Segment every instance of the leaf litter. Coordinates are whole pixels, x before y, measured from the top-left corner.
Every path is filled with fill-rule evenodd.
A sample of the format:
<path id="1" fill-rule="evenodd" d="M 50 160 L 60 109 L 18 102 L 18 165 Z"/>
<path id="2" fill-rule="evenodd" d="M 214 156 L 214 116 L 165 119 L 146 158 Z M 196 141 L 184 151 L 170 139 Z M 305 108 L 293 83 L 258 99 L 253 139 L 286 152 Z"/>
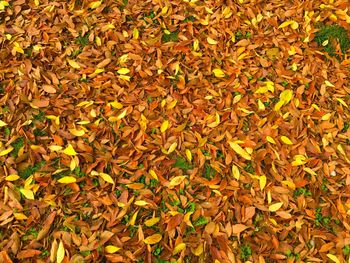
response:
<path id="1" fill-rule="evenodd" d="M 246 0 L 230 1 L 138 1 L 134 0 L 74 1 L 0 1 L 1 68 L 0 73 L 0 160 L 1 164 L 0 249 L 0 262 L 306 262 L 348 262 L 350 255 L 350 200 L 349 195 L 350 177 L 349 84 L 350 70 L 349 35 L 350 9 L 347 1 L 296 1 L 286 4 L 283 0 L 267 3 Z"/>

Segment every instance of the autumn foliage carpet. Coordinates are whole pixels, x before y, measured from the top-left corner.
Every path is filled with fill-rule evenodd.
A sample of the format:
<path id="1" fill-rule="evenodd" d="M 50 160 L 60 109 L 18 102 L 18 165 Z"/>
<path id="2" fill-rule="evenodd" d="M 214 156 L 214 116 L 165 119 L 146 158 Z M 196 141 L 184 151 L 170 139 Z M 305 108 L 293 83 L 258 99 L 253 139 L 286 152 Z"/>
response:
<path id="1" fill-rule="evenodd" d="M 282 1 L 236 0 L 145 0 L 57 1 L 39 0 L 7 0 L 0 3 L 0 262 L 139 262 L 201 262 L 205 263 L 254 262 L 350 262 L 350 114 L 350 63 L 349 54 L 350 5 L 347 0 Z"/>

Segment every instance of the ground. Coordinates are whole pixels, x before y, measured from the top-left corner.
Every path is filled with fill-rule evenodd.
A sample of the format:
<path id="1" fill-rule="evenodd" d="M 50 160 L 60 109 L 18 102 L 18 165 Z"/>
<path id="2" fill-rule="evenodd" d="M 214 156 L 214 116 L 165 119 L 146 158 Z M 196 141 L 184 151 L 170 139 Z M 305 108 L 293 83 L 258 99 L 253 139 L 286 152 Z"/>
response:
<path id="1" fill-rule="evenodd" d="M 189 0 L 159 1 L 115 0 L 87 1 L 9 0 L 0 2 L 0 186 L 0 262 L 180 262 L 349 262 L 350 252 L 350 122 L 349 118 L 350 90 L 350 6 L 347 0 L 273 1 L 239 0 Z"/>

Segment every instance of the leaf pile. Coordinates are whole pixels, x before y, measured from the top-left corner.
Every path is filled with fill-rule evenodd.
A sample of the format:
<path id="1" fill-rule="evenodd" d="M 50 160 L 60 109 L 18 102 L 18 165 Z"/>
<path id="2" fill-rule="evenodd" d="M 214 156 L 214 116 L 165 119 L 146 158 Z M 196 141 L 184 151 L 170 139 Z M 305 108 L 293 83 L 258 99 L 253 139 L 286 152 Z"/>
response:
<path id="1" fill-rule="evenodd" d="M 348 262 L 350 254 L 350 137 L 350 61 L 349 52 L 350 8 L 347 0 L 279 1 L 231 0 L 226 1 L 192 0 L 159 1 L 115 0 L 87 1 L 9 0 L 0 2 L 0 137 L 0 227 L 0 262 L 257 262 Z"/>

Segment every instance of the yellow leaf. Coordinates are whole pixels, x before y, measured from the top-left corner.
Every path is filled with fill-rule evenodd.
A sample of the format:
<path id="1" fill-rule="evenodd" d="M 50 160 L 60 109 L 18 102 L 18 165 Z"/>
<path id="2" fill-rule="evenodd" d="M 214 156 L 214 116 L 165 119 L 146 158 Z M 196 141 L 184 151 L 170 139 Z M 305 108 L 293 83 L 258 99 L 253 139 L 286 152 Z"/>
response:
<path id="1" fill-rule="evenodd" d="M 306 167 L 302 169 L 304 170 L 304 171 L 312 175 L 316 176 L 317 175 L 316 172 L 311 169 L 311 168 Z"/>
<path id="2" fill-rule="evenodd" d="M 76 182 L 76 178 L 71 176 L 66 176 L 61 178 L 57 181 L 60 183 L 64 184 L 68 184 Z"/>
<path id="3" fill-rule="evenodd" d="M 270 136 L 266 136 L 266 140 L 271 143 L 274 144 L 276 144 L 275 140 L 271 137 Z"/>
<path id="4" fill-rule="evenodd" d="M 161 241 L 162 237 L 160 234 L 155 234 L 151 236 L 150 236 L 143 240 L 144 243 L 147 244 L 152 245 L 157 243 Z"/>
<path id="5" fill-rule="evenodd" d="M 290 25 L 292 29 L 296 30 L 299 26 L 299 25 L 296 21 L 292 21 L 291 25 Z"/>
<path id="6" fill-rule="evenodd" d="M 330 119 L 331 115 L 331 113 L 328 113 L 324 115 L 320 118 L 324 121 L 326 121 Z"/>
<path id="7" fill-rule="evenodd" d="M 296 186 L 293 181 L 286 180 L 281 182 L 282 184 L 287 186 L 293 190 L 295 190 Z"/>
<path id="8" fill-rule="evenodd" d="M 266 86 L 262 86 L 264 87 L 260 87 L 254 92 L 257 94 L 263 94 L 269 91 L 268 87 Z"/>
<path id="9" fill-rule="evenodd" d="M 20 177 L 16 174 L 12 174 L 5 177 L 6 182 L 7 181 L 15 181 L 19 179 Z"/>
<path id="10" fill-rule="evenodd" d="M 8 148 L 0 152 L 0 156 L 2 156 L 6 155 L 11 152 L 14 148 L 11 146 L 8 147 Z"/>
<path id="11" fill-rule="evenodd" d="M 233 142 L 229 142 L 230 147 L 238 154 L 242 157 L 247 160 L 251 160 L 251 156 L 240 146 L 237 143 Z"/>
<path id="12" fill-rule="evenodd" d="M 118 74 L 125 75 L 129 73 L 131 71 L 127 68 L 120 68 L 117 72 Z"/>
<path id="13" fill-rule="evenodd" d="M 67 149 L 64 149 L 63 153 L 65 153 L 67 155 L 71 156 L 75 156 L 77 154 L 72 145 L 70 144 L 65 148 Z"/>
<path id="14" fill-rule="evenodd" d="M 339 98 L 337 98 L 337 101 L 341 103 L 341 104 L 347 108 L 348 108 L 348 106 L 343 99 Z"/>
<path id="15" fill-rule="evenodd" d="M 28 217 L 22 213 L 13 213 L 14 217 L 18 220 L 24 220 L 28 219 Z"/>
<path id="16" fill-rule="evenodd" d="M 77 167 L 77 163 L 75 159 L 73 158 L 72 157 L 70 164 L 70 170 L 72 171 Z"/>
<path id="17" fill-rule="evenodd" d="M 80 69 L 80 65 L 76 62 L 70 59 L 67 59 L 68 62 L 70 66 L 74 68 L 75 69 Z"/>
<path id="18" fill-rule="evenodd" d="M 216 45 L 218 42 L 210 37 L 207 37 L 207 42 L 212 45 Z"/>
<path id="19" fill-rule="evenodd" d="M 236 95 L 233 99 L 232 104 L 236 104 L 237 103 L 241 100 L 242 96 L 243 95 Z"/>
<path id="20" fill-rule="evenodd" d="M 128 54 L 125 54 L 123 55 L 118 58 L 118 62 L 121 64 L 125 63 L 128 59 Z"/>
<path id="21" fill-rule="evenodd" d="M 288 145 L 293 145 L 293 143 L 289 138 L 285 136 L 281 136 L 280 138 L 282 142 Z"/>
<path id="22" fill-rule="evenodd" d="M 316 104 L 312 104 L 311 106 L 318 111 L 320 111 L 320 109 Z"/>
<path id="23" fill-rule="evenodd" d="M 0 1 L 0 10 L 4 10 L 6 6 L 9 6 L 9 3 L 6 1 Z"/>
<path id="24" fill-rule="evenodd" d="M 162 132 L 160 133 L 163 133 L 167 130 L 169 125 L 169 121 L 167 120 L 165 120 L 161 125 L 160 131 Z"/>
<path id="25" fill-rule="evenodd" d="M 47 147 L 52 151 L 58 151 L 62 150 L 63 147 L 62 146 L 52 145 Z"/>
<path id="26" fill-rule="evenodd" d="M 235 165 L 233 163 L 232 168 L 232 173 L 235 179 L 238 180 L 240 179 L 240 173 L 239 168 Z"/>
<path id="27" fill-rule="evenodd" d="M 335 255 L 331 254 L 327 254 L 327 257 L 332 260 L 332 261 L 336 263 L 340 263 L 340 261 Z"/>
<path id="28" fill-rule="evenodd" d="M 106 70 L 98 68 L 94 71 L 94 74 L 98 74 L 103 72 Z"/>
<path id="29" fill-rule="evenodd" d="M 294 46 L 291 46 L 289 50 L 288 49 L 288 54 L 291 56 L 296 54 L 296 50 Z"/>
<path id="30" fill-rule="evenodd" d="M 186 177 L 187 176 L 176 176 L 170 180 L 169 185 L 172 186 L 176 186 L 182 183 Z"/>
<path id="31" fill-rule="evenodd" d="M 308 159 L 303 155 L 296 155 L 293 157 L 294 159 L 293 163 L 292 161 L 292 166 L 298 166 L 303 165 L 307 162 L 304 160 Z"/>
<path id="32" fill-rule="evenodd" d="M 215 115 L 215 122 L 209 124 L 206 126 L 213 128 L 219 125 L 220 123 L 220 116 L 217 112 Z"/>
<path id="33" fill-rule="evenodd" d="M 184 250 L 185 248 L 186 250 L 186 244 L 184 243 L 178 243 L 180 244 L 176 245 L 173 251 L 173 255 L 175 255 Z"/>
<path id="34" fill-rule="evenodd" d="M 139 32 L 137 28 L 134 28 L 133 31 L 133 37 L 134 39 L 138 39 L 139 37 Z"/>
<path id="35" fill-rule="evenodd" d="M 167 154 L 169 154 L 173 152 L 173 150 L 174 152 L 177 146 L 177 142 L 175 142 L 171 144 L 167 152 Z"/>
<path id="36" fill-rule="evenodd" d="M 34 200 L 34 194 L 32 190 L 22 188 L 22 189 L 19 190 L 26 198 L 30 200 Z"/>
<path id="37" fill-rule="evenodd" d="M 61 240 L 58 246 L 56 259 L 56 263 L 61 263 L 63 260 L 65 255 L 65 251 L 64 246 L 62 240 Z"/>
<path id="38" fill-rule="evenodd" d="M 103 173 L 99 173 L 99 176 L 105 181 L 109 183 L 113 184 L 115 183 L 113 179 L 109 174 Z"/>
<path id="39" fill-rule="evenodd" d="M 1 120 L 0 121 L 0 127 L 6 126 L 8 124 L 6 123 Z"/>
<path id="40" fill-rule="evenodd" d="M 332 83 L 327 80 L 325 80 L 325 82 L 326 86 L 331 87 L 335 87 Z"/>
<path id="41" fill-rule="evenodd" d="M 196 51 L 197 51 L 199 47 L 199 43 L 198 39 L 195 39 L 193 43 L 193 50 Z"/>
<path id="42" fill-rule="evenodd" d="M 213 70 L 213 72 L 215 76 L 215 77 L 220 78 L 226 77 L 225 76 L 225 74 L 221 69 L 217 68 Z"/>
<path id="43" fill-rule="evenodd" d="M 280 28 L 278 29 L 286 27 L 294 23 L 292 22 L 294 21 L 287 21 L 283 22 L 278 28 Z"/>
<path id="44" fill-rule="evenodd" d="M 14 42 L 14 44 L 13 51 L 23 54 L 24 54 L 24 51 L 21 47 L 17 42 Z M 1 7 L 1 2 L 0 5 Z"/>
<path id="45" fill-rule="evenodd" d="M 279 101 L 275 104 L 274 110 L 275 108 L 275 111 L 279 111 L 284 104 L 285 104 L 284 101 L 281 100 Z"/>
<path id="46" fill-rule="evenodd" d="M 192 154 L 190 150 L 188 149 L 186 149 L 186 156 L 189 162 L 193 161 L 192 160 Z"/>
<path id="47" fill-rule="evenodd" d="M 129 222 L 130 225 L 133 226 L 134 226 L 136 221 L 139 210 L 135 212 L 132 216 Z"/>
<path id="48" fill-rule="evenodd" d="M 89 5 L 89 8 L 94 9 L 98 8 L 102 3 L 102 1 L 93 1 L 95 2 L 91 2 Z"/>
<path id="49" fill-rule="evenodd" d="M 156 218 L 152 218 L 145 221 L 144 224 L 148 227 L 150 227 L 154 225 L 160 221 L 160 218 L 158 217 L 154 217 Z"/>
<path id="50" fill-rule="evenodd" d="M 119 120 L 125 117 L 126 115 L 127 109 L 123 109 L 125 110 L 117 116 L 117 120 Z"/>
<path id="51" fill-rule="evenodd" d="M 95 40 L 97 46 L 101 46 L 102 44 L 101 38 L 97 36 L 96 35 Z"/>
<path id="52" fill-rule="evenodd" d="M 264 103 L 261 102 L 261 100 L 258 100 L 258 108 L 260 111 L 264 111 L 265 110 L 265 106 Z"/>
<path id="53" fill-rule="evenodd" d="M 285 90 L 281 92 L 280 96 L 280 100 L 284 102 L 284 104 L 287 104 L 292 99 L 293 95 L 293 91 L 291 90 Z"/>
<path id="54" fill-rule="evenodd" d="M 168 6 L 164 6 L 166 7 L 163 7 L 161 11 L 161 15 L 166 15 L 168 11 L 169 7 Z"/>
<path id="55" fill-rule="evenodd" d="M 155 179 L 158 180 L 158 177 L 154 170 L 150 169 L 152 170 L 149 170 L 149 174 Z"/>
<path id="56" fill-rule="evenodd" d="M 176 99 L 174 100 L 170 103 L 169 104 L 167 108 L 167 109 L 171 109 L 175 107 L 178 101 Z"/>
<path id="57" fill-rule="evenodd" d="M 147 201 L 142 200 L 138 200 L 134 202 L 135 205 L 140 206 L 145 206 L 149 204 Z"/>
<path id="58" fill-rule="evenodd" d="M 192 251 L 194 255 L 199 256 L 203 253 L 204 250 L 203 245 L 201 242 L 200 244 L 197 248 Z"/>
<path id="59" fill-rule="evenodd" d="M 269 206 L 269 211 L 271 212 L 275 212 L 280 209 L 283 205 L 283 202 L 279 202 L 274 204 L 273 204 Z"/>
<path id="60" fill-rule="evenodd" d="M 112 106 L 114 108 L 118 109 L 122 109 L 123 107 L 124 106 L 120 103 L 116 101 L 113 102 L 108 103 L 108 105 Z"/>
<path id="61" fill-rule="evenodd" d="M 83 130 L 69 129 L 70 133 L 75 136 L 79 137 L 84 135 L 85 133 L 85 131 Z"/>
<path id="62" fill-rule="evenodd" d="M 267 182 L 267 180 L 266 176 L 263 175 L 259 177 L 259 184 L 261 192 L 265 187 Z"/>
<path id="63" fill-rule="evenodd" d="M 109 245 L 105 247 L 105 252 L 111 254 L 115 253 L 121 249 L 121 248 L 111 245 Z"/>

